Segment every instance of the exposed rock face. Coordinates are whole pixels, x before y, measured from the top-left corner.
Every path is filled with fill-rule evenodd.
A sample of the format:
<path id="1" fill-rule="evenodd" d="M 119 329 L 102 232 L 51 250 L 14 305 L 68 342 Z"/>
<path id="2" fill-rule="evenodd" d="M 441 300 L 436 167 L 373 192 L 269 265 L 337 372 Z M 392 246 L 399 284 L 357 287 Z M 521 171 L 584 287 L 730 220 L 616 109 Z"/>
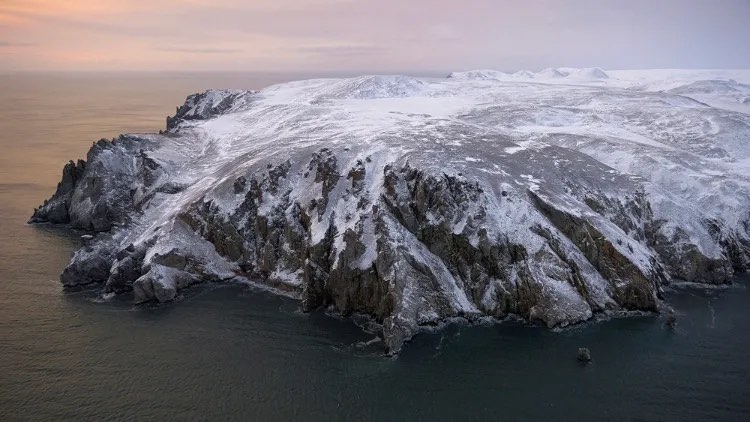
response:
<path id="1" fill-rule="evenodd" d="M 202 120 L 217 116 L 221 114 L 229 112 L 234 108 L 238 108 L 244 106 L 250 101 L 252 101 L 253 91 L 237 90 L 209 90 L 202 93 L 198 93 L 188 96 L 184 104 L 176 108 L 175 116 L 168 116 L 166 120 L 166 126 L 167 130 L 173 129 L 180 123 L 184 121 L 195 120 Z"/>
<path id="2" fill-rule="evenodd" d="M 72 196 L 77 184 L 82 177 L 84 172 L 86 163 L 84 160 L 80 160 L 76 163 L 72 160 L 64 166 L 61 180 L 58 184 L 57 189 L 52 197 L 44 202 L 41 207 L 35 209 L 33 214 L 29 222 L 48 222 L 60 224 L 68 223 L 71 221 L 69 212 Z"/>
<path id="3" fill-rule="evenodd" d="M 312 80 L 271 87 L 261 91 L 211 91 L 191 96 L 168 122 L 169 132 L 162 135 L 125 135 L 111 142 L 103 140 L 93 145 L 85 162 L 66 164 L 58 191 L 33 215 L 31 222 L 67 223 L 86 230 L 105 231 L 79 249 L 60 278 L 67 285 L 101 282 L 106 292 L 132 293 L 136 302 L 173 300 L 181 288 L 200 282 L 246 278 L 300 298 L 304 310 L 328 306 L 344 314 L 368 314 L 382 325 L 384 345 L 393 354 L 419 330 L 454 317 L 469 319 L 515 315 L 556 328 L 589 319 L 596 312 L 623 310 L 658 310 L 661 288 L 675 278 L 704 283 L 724 283 L 750 264 L 750 184 L 745 167 L 750 148 L 737 138 L 750 139 L 750 116 L 697 104 L 681 95 L 606 87 L 600 73 L 568 70 L 569 74 L 588 75 L 597 85 L 554 85 L 505 82 L 467 74 L 443 80 L 375 76 L 341 80 Z"/>
<path id="4" fill-rule="evenodd" d="M 70 223 L 73 227 L 96 231 L 109 231 L 113 224 L 126 222 L 133 211 L 136 198 L 130 190 L 139 182 L 144 184 L 150 181 L 142 180 L 148 173 L 147 159 L 137 155 L 139 149 L 145 146 L 141 139 L 130 135 L 124 135 L 111 141 L 102 139 L 95 143 L 88 152 L 86 161 L 80 160 L 75 166 L 72 161 L 63 169 L 63 177 L 55 194 L 39 208 L 35 210 L 30 222 Z"/>

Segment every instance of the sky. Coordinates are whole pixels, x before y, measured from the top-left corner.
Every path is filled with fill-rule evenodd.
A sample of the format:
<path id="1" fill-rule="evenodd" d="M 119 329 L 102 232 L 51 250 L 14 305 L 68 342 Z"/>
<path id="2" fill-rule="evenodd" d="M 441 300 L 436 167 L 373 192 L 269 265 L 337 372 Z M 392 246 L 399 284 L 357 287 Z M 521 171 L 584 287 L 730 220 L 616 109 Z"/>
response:
<path id="1" fill-rule="evenodd" d="M 0 0 L 0 71 L 145 70 L 299 72 L 431 72 L 488 68 L 509 71 L 563 66 L 614 69 L 655 68 L 750 68 L 750 0 L 400 0 Z"/>

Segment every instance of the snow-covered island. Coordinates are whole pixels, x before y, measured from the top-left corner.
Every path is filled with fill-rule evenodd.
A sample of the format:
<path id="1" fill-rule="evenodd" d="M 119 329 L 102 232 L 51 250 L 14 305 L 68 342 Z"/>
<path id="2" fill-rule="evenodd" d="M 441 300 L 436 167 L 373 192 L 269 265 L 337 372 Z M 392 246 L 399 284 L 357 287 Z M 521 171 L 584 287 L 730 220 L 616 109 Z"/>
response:
<path id="1" fill-rule="evenodd" d="M 364 314 L 381 324 L 385 349 L 393 354 L 418 331 L 449 319 L 517 316 L 553 327 L 589 320 L 595 313 L 662 309 L 662 288 L 676 282 L 730 283 L 734 273 L 750 268 L 750 84 L 750 71 L 610 71 L 564 68 L 511 74 L 489 70 L 456 72 L 443 79 L 388 76 L 308 80 L 272 86 L 260 91 L 214 90 L 189 96 L 161 134 L 130 134 L 94 143 L 85 160 L 66 164 L 57 192 L 32 215 L 31 222 L 57 223 L 98 233 L 78 250 L 60 277 L 65 286 L 103 282 L 103 294 L 132 292 L 135 301 L 171 301 L 179 290 L 196 283 L 243 279 L 300 299 L 305 310 L 326 307 L 344 314 Z"/>

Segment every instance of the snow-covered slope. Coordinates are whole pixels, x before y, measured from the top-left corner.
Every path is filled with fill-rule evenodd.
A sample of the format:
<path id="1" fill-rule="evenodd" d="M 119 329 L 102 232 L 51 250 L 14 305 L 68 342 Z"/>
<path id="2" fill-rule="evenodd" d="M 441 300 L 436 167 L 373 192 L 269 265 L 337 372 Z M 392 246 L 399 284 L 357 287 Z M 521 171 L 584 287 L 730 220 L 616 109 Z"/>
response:
<path id="1" fill-rule="evenodd" d="M 706 283 L 725 283 L 750 264 L 750 117 L 743 109 L 750 72 L 680 72 L 676 87 L 665 71 L 614 71 L 561 68 L 536 73 L 480 71 L 454 73 L 444 80 L 386 76 L 301 81 L 269 87 L 258 92 L 214 91 L 192 95 L 169 121 L 167 133 L 130 135 L 94 144 L 86 160 L 66 165 L 58 191 L 31 217 L 34 222 L 50 221 L 103 232 L 77 252 L 61 277 L 66 285 L 103 282 L 105 292 L 133 292 L 136 301 L 173 299 L 179 289 L 194 283 L 242 278 L 300 298 L 305 309 L 332 307 L 344 314 L 364 313 L 382 324 L 385 347 L 394 352 L 418 330 L 449 318 L 516 315 L 557 327 L 589 319 L 594 313 L 618 310 L 659 310 L 661 287 L 675 279 Z"/>

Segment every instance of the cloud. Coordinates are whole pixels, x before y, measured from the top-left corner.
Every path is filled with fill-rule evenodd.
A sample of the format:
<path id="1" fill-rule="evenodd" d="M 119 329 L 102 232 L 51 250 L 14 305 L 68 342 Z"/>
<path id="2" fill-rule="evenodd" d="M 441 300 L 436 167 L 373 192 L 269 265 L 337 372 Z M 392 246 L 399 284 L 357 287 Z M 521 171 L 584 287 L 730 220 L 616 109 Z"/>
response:
<path id="1" fill-rule="evenodd" d="M 293 54 L 309 55 L 324 57 L 332 57 L 343 58 L 359 56 L 367 56 L 369 57 L 386 54 L 389 50 L 385 48 L 377 46 L 353 45 L 344 45 L 340 46 L 308 46 L 289 48 L 285 50 Z"/>
<path id="2" fill-rule="evenodd" d="M 292 69 L 380 71 L 449 70 L 491 67 L 509 71 L 561 66 L 598 66 L 606 68 L 684 67 L 750 67 L 750 29 L 750 0 L 722 0 L 722 8 L 704 0 L 563 0 L 465 0 L 267 0 L 0 0 L 0 49 L 14 52 L 0 60 L 0 68 L 39 69 L 118 69 L 124 62 L 134 69 L 288 70 Z"/>
<path id="3" fill-rule="evenodd" d="M 211 47 L 201 48 L 170 47 L 158 47 L 153 50 L 168 52 L 188 53 L 201 54 L 233 54 L 242 53 L 244 50 L 233 48 L 215 48 Z"/>
<path id="4" fill-rule="evenodd" d="M 36 43 L 28 42 L 20 42 L 8 41 L 0 40 L 0 48 L 5 47 L 31 47 L 37 45 Z"/>

